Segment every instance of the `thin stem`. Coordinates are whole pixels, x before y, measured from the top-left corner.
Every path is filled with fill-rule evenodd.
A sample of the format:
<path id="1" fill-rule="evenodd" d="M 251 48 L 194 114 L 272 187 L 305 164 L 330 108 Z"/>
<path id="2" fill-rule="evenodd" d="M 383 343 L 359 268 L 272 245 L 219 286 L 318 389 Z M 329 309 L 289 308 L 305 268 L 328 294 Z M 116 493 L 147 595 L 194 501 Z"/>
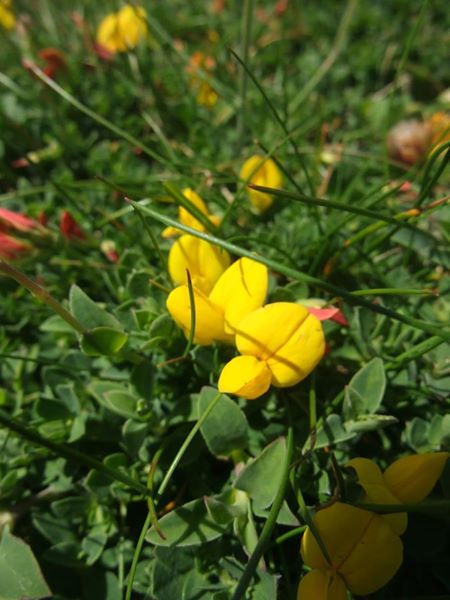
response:
<path id="1" fill-rule="evenodd" d="M 40 300 L 46 304 L 74 329 L 83 336 L 88 332 L 79 321 L 55 299 L 47 291 L 32 280 L 19 270 L 3 261 L 0 260 L 0 272 L 16 281 L 21 285 L 27 289 Z"/>
<path id="2" fill-rule="evenodd" d="M 217 404 L 221 396 L 219 391 L 210 402 L 193 427 L 181 446 L 168 469 L 164 478 L 159 487 L 155 497 L 155 504 L 159 501 L 167 486 L 175 470 L 193 439 L 209 415 Z"/>
<path id="3" fill-rule="evenodd" d="M 273 270 L 296 280 L 305 282 L 343 298 L 351 304 L 362 306 L 373 312 L 381 314 L 420 330 L 439 337 L 446 341 L 450 342 L 450 332 L 446 331 L 440 326 L 434 325 L 413 317 L 399 313 L 381 305 L 359 297 L 350 292 L 332 284 L 282 264 L 277 261 L 264 257 L 214 236 L 198 231 L 164 215 L 153 209 L 146 207 L 139 203 L 138 205 L 144 213 L 167 225 L 174 226 L 183 231 L 225 249 L 234 255 L 246 257 L 265 265 Z"/>
<path id="4" fill-rule="evenodd" d="M 248 64 L 249 54 L 249 48 L 251 36 L 251 31 L 253 11 L 253 0 L 244 0 L 241 30 L 241 53 L 244 63 Z M 246 69 L 242 68 L 240 75 L 240 95 L 241 101 L 240 110 L 238 116 L 238 133 L 237 137 L 238 145 L 238 150 L 237 154 L 239 154 L 240 149 L 244 144 L 246 124 L 247 92 L 248 77 Z"/>
<path id="5" fill-rule="evenodd" d="M 276 524 L 276 520 L 281 509 L 284 499 L 289 476 L 289 472 L 294 449 L 293 434 L 292 426 L 289 426 L 287 437 L 287 450 L 284 464 L 282 468 L 282 474 L 279 488 L 260 536 L 255 548 L 250 558 L 240 579 L 231 600 L 239 600 L 244 597 L 245 592 L 252 579 L 260 561 L 269 543 L 272 532 Z"/>
<path id="6" fill-rule="evenodd" d="M 195 335 L 196 320 L 196 316 L 195 297 L 190 273 L 188 269 L 186 269 L 187 281 L 189 297 L 190 308 L 191 314 L 191 323 L 188 341 L 185 349 L 183 353 L 182 357 L 187 357 L 192 346 Z"/>
<path id="7" fill-rule="evenodd" d="M 134 147 L 138 148 L 147 155 L 158 162 L 165 164 L 168 163 L 167 159 L 160 155 L 144 144 L 137 138 L 133 136 L 110 121 L 106 119 L 79 101 L 52 79 L 45 74 L 38 66 L 31 62 L 27 62 L 27 68 L 46 85 L 73 106 L 86 115 L 115 134 L 127 141 Z"/>
<path id="8" fill-rule="evenodd" d="M 149 511 L 142 527 L 140 533 L 133 557 L 132 565 L 131 565 L 129 574 L 128 575 L 126 592 L 125 596 L 125 600 L 130 600 L 132 593 L 132 589 L 138 562 L 142 549 L 145 539 L 146 533 L 150 526 L 152 518 L 150 511 Z"/>

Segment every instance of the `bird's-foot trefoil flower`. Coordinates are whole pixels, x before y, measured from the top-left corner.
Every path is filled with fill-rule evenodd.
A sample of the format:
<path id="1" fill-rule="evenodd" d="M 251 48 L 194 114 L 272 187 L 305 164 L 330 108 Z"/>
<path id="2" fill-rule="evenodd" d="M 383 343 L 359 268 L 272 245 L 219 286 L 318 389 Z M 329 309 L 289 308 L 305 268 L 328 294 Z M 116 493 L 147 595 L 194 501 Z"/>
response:
<path id="1" fill-rule="evenodd" d="M 304 563 L 313 569 L 300 581 L 297 600 L 346 600 L 346 589 L 356 594 L 363 595 L 370 594 L 381 588 L 394 576 L 401 564 L 403 556 L 403 546 L 400 538 L 380 515 L 338 502 L 320 511 L 314 517 L 315 528 L 327 551 L 330 561 L 325 558 L 317 541 L 309 528 L 305 532 L 302 538 L 301 553 Z"/>
<path id="2" fill-rule="evenodd" d="M 220 217 L 216 215 L 210 215 L 205 203 L 202 199 L 196 192 L 189 188 L 182 189 L 183 196 L 193 204 L 202 214 L 206 216 L 213 225 L 219 225 L 220 221 Z M 186 208 L 179 206 L 178 211 L 178 218 L 181 223 L 198 231 L 204 232 L 205 230 L 204 225 L 190 213 Z M 182 234 L 181 230 L 175 227 L 169 226 L 163 230 L 162 237 L 167 238 Z"/>
<path id="3" fill-rule="evenodd" d="M 444 452 L 419 454 L 402 457 L 390 465 L 383 473 L 374 461 L 364 458 L 355 458 L 348 462 L 346 466 L 353 468 L 356 472 L 358 479 L 358 483 L 365 491 L 364 502 L 375 504 L 405 504 L 421 502 L 429 495 L 442 473 L 450 453 Z M 407 513 L 396 513 L 383 516 L 395 533 L 401 535 L 407 529 Z"/>
<path id="4" fill-rule="evenodd" d="M 101 22 L 97 30 L 96 42 L 110 53 L 125 52 L 136 47 L 139 43 L 148 34 L 148 29 L 146 20 L 147 14 L 144 8 L 130 5 L 125 5 L 118 11 L 107 15 Z"/>
<path id="5" fill-rule="evenodd" d="M 216 342 L 233 343 L 236 330 L 242 319 L 248 314 L 263 305 L 266 297 L 268 285 L 268 272 L 265 266 L 253 260 L 246 258 L 241 258 L 224 271 L 208 295 L 194 286 L 193 290 L 194 296 L 195 322 L 194 343 L 206 345 Z M 188 285 L 183 285 L 174 289 L 169 295 L 167 301 L 167 307 L 172 317 L 185 333 L 186 337 L 190 336 L 192 308 Z"/>
<path id="6" fill-rule="evenodd" d="M 273 159 L 264 157 L 259 155 L 254 155 L 247 160 L 243 165 L 240 171 L 240 179 L 252 184 L 257 185 L 275 188 L 281 188 L 283 181 L 282 173 L 276 164 Z M 256 212 L 261 213 L 269 208 L 273 202 L 273 195 L 265 193 L 249 188 L 247 191 L 251 204 Z"/>
<path id="7" fill-rule="evenodd" d="M 186 234 L 177 239 L 170 250 L 168 260 L 168 269 L 174 285 L 182 285 L 187 283 L 187 270 L 188 270 L 194 287 L 201 292 L 208 294 L 212 289 L 218 279 L 230 264 L 230 256 L 226 251 L 202 239 Z"/>
<path id="8" fill-rule="evenodd" d="M 325 353 L 325 339 L 320 321 L 305 308 L 295 303 L 279 302 L 267 305 L 249 314 L 238 324 L 235 342 L 241 356 L 236 357 L 226 364 L 220 376 L 218 384 L 219 391 L 238 395 L 249 400 L 257 398 L 268 390 L 271 384 L 277 387 L 290 387 L 304 379 L 316 366 Z"/>

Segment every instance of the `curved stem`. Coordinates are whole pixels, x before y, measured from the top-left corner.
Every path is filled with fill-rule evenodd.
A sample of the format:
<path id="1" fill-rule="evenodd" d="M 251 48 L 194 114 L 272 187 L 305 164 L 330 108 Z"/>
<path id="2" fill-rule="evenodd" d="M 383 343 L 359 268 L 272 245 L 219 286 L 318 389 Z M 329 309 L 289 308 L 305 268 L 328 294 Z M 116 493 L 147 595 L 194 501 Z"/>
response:
<path id="1" fill-rule="evenodd" d="M 289 471 L 292 458 L 294 445 L 293 440 L 293 430 L 291 425 L 288 430 L 287 441 L 287 449 L 285 461 L 283 466 L 281 482 L 277 494 L 273 503 L 257 544 L 249 560 L 233 595 L 232 600 L 239 600 L 244 597 L 245 592 L 254 575 L 260 560 L 269 543 L 271 535 L 276 523 L 276 520 L 280 511 L 284 500 L 286 488 L 289 476 Z"/>

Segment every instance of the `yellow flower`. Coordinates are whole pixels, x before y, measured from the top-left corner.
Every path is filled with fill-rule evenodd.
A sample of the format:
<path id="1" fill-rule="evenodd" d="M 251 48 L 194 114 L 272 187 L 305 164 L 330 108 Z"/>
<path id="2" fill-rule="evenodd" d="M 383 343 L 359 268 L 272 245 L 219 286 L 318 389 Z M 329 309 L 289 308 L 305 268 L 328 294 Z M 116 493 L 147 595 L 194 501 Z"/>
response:
<path id="1" fill-rule="evenodd" d="M 374 513 L 337 502 L 331 506 L 318 512 L 314 519 L 314 523 L 329 555 L 331 565 L 327 562 L 316 540 L 308 527 L 302 539 L 301 552 L 304 563 L 314 569 L 301 580 L 298 590 L 298 600 L 345 600 L 347 587 L 353 594 L 363 595 L 370 594 L 382 587 L 393 577 L 401 564 L 403 555 L 403 546 L 400 539 L 382 517 Z"/>
<path id="2" fill-rule="evenodd" d="M 195 320 L 195 327 L 194 342 L 200 344 L 211 344 L 218 341 L 233 343 L 235 332 L 237 326 L 244 316 L 262 305 L 266 297 L 268 284 L 268 274 L 266 266 L 247 258 L 241 258 L 224 271 L 217 281 L 209 296 L 194 286 Z M 169 294 L 166 305 L 172 317 L 185 333 L 186 337 L 189 337 L 191 325 L 191 305 L 188 286 L 183 285 L 176 288 Z"/>
<path id="3" fill-rule="evenodd" d="M 0 0 L 0 25 L 4 28 L 8 30 L 12 30 L 15 26 L 16 22 L 16 18 L 10 7 L 11 7 L 11 0 Z"/>
<path id="4" fill-rule="evenodd" d="M 112 53 L 119 52 L 124 52 L 137 46 L 141 39 L 145 37 L 148 30 L 146 21 L 147 13 L 143 7 L 134 7 L 130 5 L 124 5 L 118 12 L 108 14 L 101 22 L 97 30 L 96 42 Z"/>
<path id="5" fill-rule="evenodd" d="M 208 214 L 208 210 L 205 203 L 199 195 L 190 188 L 186 188 L 182 190 L 183 196 L 188 200 L 215 225 L 219 225 L 220 221 L 220 217 Z M 194 229 L 203 232 L 205 231 L 204 226 L 190 213 L 183 207 L 179 205 L 178 212 L 178 218 L 181 223 Z M 175 235 L 179 235 L 181 231 L 175 227 L 170 226 L 163 230 L 162 237 L 167 238 L 171 237 Z"/>
<path id="6" fill-rule="evenodd" d="M 365 502 L 376 504 L 387 504 L 416 503 L 424 500 L 432 490 L 441 475 L 450 454 L 446 452 L 418 454 L 402 457 L 390 465 L 383 474 L 377 465 L 371 459 L 359 458 L 352 459 L 347 465 L 356 471 L 358 478 L 358 482 L 365 491 Z M 400 535 L 407 529 L 407 513 L 397 513 L 382 516 L 395 532 Z"/>
<path id="7" fill-rule="evenodd" d="M 277 387 L 290 387 L 304 379 L 315 367 L 323 356 L 325 349 L 325 339 L 320 321 L 304 307 L 294 303 L 280 302 L 269 304 L 252 312 L 242 319 L 236 330 L 236 346 L 242 356 L 236 357 L 226 364 L 220 376 L 218 384 L 219 391 L 238 395 L 248 399 L 255 399 L 266 392 L 271 384 Z"/>
<path id="8" fill-rule="evenodd" d="M 182 235 L 173 245 L 169 253 L 168 264 L 168 270 L 175 285 L 184 285 L 187 281 L 187 275 L 186 270 L 189 270 L 194 287 L 205 293 L 209 293 L 218 279 L 230 264 L 230 256 L 226 251 L 215 246 L 206 241 L 190 235 Z"/>
<path id="9" fill-rule="evenodd" d="M 258 155 L 254 155 L 245 162 L 240 171 L 240 179 L 248 182 L 257 185 L 275 188 L 281 188 L 283 181 L 282 174 L 274 161 L 270 158 L 265 158 Z M 260 213 L 263 212 L 270 207 L 273 201 L 273 195 L 257 191 L 252 189 L 248 189 L 248 193 L 250 201 L 256 211 Z"/>
<path id="10" fill-rule="evenodd" d="M 204 81 L 199 84 L 197 95 L 196 99 L 198 104 L 205 107 L 210 108 L 214 107 L 217 102 L 219 97 L 217 93 L 214 89 L 208 82 Z"/>

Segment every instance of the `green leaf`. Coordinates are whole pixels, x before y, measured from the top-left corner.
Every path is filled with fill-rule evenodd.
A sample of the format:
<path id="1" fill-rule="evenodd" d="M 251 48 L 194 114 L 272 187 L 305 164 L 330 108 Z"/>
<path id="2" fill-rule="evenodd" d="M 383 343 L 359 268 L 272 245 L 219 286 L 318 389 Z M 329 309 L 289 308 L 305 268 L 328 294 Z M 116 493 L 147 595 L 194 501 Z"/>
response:
<path id="1" fill-rule="evenodd" d="M 136 406 L 138 398 L 131 393 L 128 389 L 123 386 L 109 382 L 94 382 L 89 386 L 88 391 L 96 398 L 99 403 L 112 412 L 126 418 L 138 419 Z"/>
<path id="2" fill-rule="evenodd" d="M 353 420 L 347 421 L 343 424 L 346 431 L 359 433 L 378 430 L 398 422 L 396 417 L 388 415 L 362 415 Z"/>
<path id="3" fill-rule="evenodd" d="M 219 495 L 204 498 L 207 510 L 211 517 L 216 523 L 226 525 L 230 523 L 236 518 L 247 514 L 248 505 L 249 503 L 247 494 L 235 489 L 230 489 Z"/>
<path id="4" fill-rule="evenodd" d="M 102 326 L 100 327 L 95 327 L 82 336 L 81 343 L 81 349 L 88 355 L 94 356 L 103 355 L 113 355 L 120 351 L 127 341 L 129 336 L 123 331 L 108 327 Z"/>
<path id="5" fill-rule="evenodd" d="M 356 436 L 356 432 L 347 431 L 345 428 L 341 418 L 339 415 L 333 413 L 327 416 L 323 424 L 318 428 L 315 439 L 314 448 L 316 449 L 333 445 L 349 440 Z M 311 439 L 309 439 L 305 445 L 305 451 L 311 448 Z"/>
<path id="6" fill-rule="evenodd" d="M 232 451 L 245 448 L 247 445 L 248 426 L 246 418 L 244 414 L 234 401 L 222 393 L 216 405 L 204 422 L 200 430 L 203 437 L 211 453 L 217 456 L 229 455 Z M 205 386 L 197 396 L 198 416 L 200 416 L 218 393 L 215 388 Z"/>
<path id="7" fill-rule="evenodd" d="M 100 307 L 82 290 L 76 284 L 71 286 L 69 298 L 70 309 L 72 313 L 81 324 L 88 330 L 100 327 L 106 327 L 114 329 L 121 329 L 121 324 L 115 317 Z"/>
<path id="8" fill-rule="evenodd" d="M 206 505 L 203 499 L 197 499 L 178 508 L 164 516 L 158 523 L 160 529 L 166 538 L 164 541 L 152 527 L 147 534 L 146 538 L 149 542 L 158 546 L 177 546 L 182 547 L 200 545 L 220 537 L 227 530 L 227 525 L 219 524 L 213 520 L 207 510 Z"/>
<path id="9" fill-rule="evenodd" d="M 372 414 L 376 412 L 380 406 L 384 395 L 386 384 L 386 380 L 383 362 L 380 358 L 376 357 L 360 369 L 354 376 L 346 388 L 343 409 L 344 420 L 352 420 L 362 414 Z"/>
<path id="10" fill-rule="evenodd" d="M 236 480 L 234 485 L 236 488 L 246 492 L 259 507 L 266 508 L 272 504 L 280 485 L 282 475 L 279 466 L 284 464 L 286 453 L 286 442 L 285 438 L 279 438 L 270 444 L 263 450 L 259 456 L 249 462 Z"/>
<path id="11" fill-rule="evenodd" d="M 50 596 L 51 593 L 43 577 L 38 563 L 31 549 L 25 542 L 9 533 L 8 529 L 5 529 L 0 542 L 0 600 L 36 600 Z"/>

